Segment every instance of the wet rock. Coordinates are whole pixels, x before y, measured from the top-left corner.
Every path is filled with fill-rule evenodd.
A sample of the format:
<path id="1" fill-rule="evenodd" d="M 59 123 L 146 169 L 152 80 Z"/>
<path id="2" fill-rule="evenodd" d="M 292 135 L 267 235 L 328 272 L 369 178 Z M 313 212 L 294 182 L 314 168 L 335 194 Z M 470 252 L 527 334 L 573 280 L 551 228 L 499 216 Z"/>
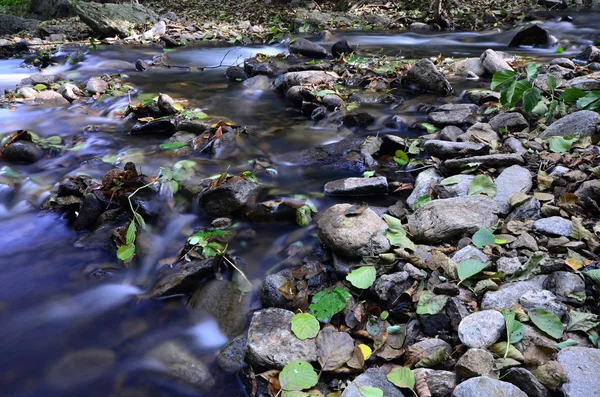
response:
<path id="1" fill-rule="evenodd" d="M 567 83 L 567 88 L 577 88 L 585 91 L 600 90 L 600 80 L 597 79 L 597 75 L 596 78 L 584 76 L 581 77 L 578 77 L 571 80 Z"/>
<path id="2" fill-rule="evenodd" d="M 405 84 L 420 90 L 431 92 L 440 95 L 447 95 L 452 92 L 452 88 L 450 84 L 443 75 L 439 72 L 431 61 L 427 59 L 421 59 L 412 66 L 407 73 L 405 80 Z"/>
<path id="3" fill-rule="evenodd" d="M 375 119 L 370 113 L 366 112 L 354 112 L 345 115 L 342 120 L 343 124 L 348 127 L 359 127 L 363 128 L 373 123 Z"/>
<path id="4" fill-rule="evenodd" d="M 289 283 L 293 283 L 293 278 L 290 269 L 285 269 L 277 273 L 268 275 L 262 283 L 261 294 L 261 300 L 263 307 L 274 307 L 292 310 L 293 308 L 293 301 L 287 299 L 285 295 L 282 293 L 282 289 L 285 289 L 285 285 Z"/>
<path id="5" fill-rule="evenodd" d="M 83 385 L 89 382 L 96 380 L 104 375 L 116 364 L 117 358 L 116 354 L 111 350 L 95 348 L 90 348 L 73 352 L 67 353 L 55 362 L 48 371 L 46 380 L 53 389 L 66 390 L 74 386 Z"/>
<path id="6" fill-rule="evenodd" d="M 499 168 L 508 167 L 512 165 L 524 165 L 524 160 L 522 156 L 518 154 L 491 154 L 493 155 L 476 156 L 459 159 L 453 159 L 444 161 L 443 166 L 450 170 L 455 170 L 460 169 L 470 163 L 480 163 L 480 167 L 491 168 Z"/>
<path id="7" fill-rule="evenodd" d="M 93 228 L 99 218 L 105 210 L 105 206 L 97 197 L 93 192 L 86 194 L 80 209 L 79 213 L 73 225 L 73 228 L 78 231 L 89 229 Z"/>
<path id="8" fill-rule="evenodd" d="M 330 110 L 334 110 L 340 108 L 344 106 L 344 102 L 342 98 L 335 94 L 327 94 L 321 98 L 322 103 Z"/>
<path id="9" fill-rule="evenodd" d="M 35 101 L 39 103 L 43 104 L 47 106 L 58 106 L 69 105 L 69 102 L 59 93 L 55 91 L 49 90 L 45 90 L 35 94 Z"/>
<path id="10" fill-rule="evenodd" d="M 492 200 L 483 196 L 469 196 L 435 200 L 428 203 L 419 208 L 408 220 L 409 229 L 415 240 L 427 243 L 437 243 L 460 238 L 465 235 L 471 235 L 482 227 L 492 228 L 498 220 L 497 214 L 498 210 L 497 204 Z"/>
<path id="11" fill-rule="evenodd" d="M 559 351 L 557 361 L 562 365 L 568 376 L 568 381 L 561 386 L 561 390 L 565 397 L 588 397 L 597 393 L 600 389 L 600 377 L 598 376 L 598 368 L 600 368 L 600 349 L 577 347 L 568 347 Z"/>
<path id="12" fill-rule="evenodd" d="M 546 138 L 552 136 L 592 136 L 596 135 L 596 131 L 597 126 L 600 122 L 600 115 L 596 112 L 585 110 L 582 110 L 569 114 L 554 122 L 544 131 L 538 136 L 541 138 Z"/>
<path id="13" fill-rule="evenodd" d="M 465 379 L 481 376 L 485 376 L 496 379 L 498 378 L 498 373 L 494 368 L 494 357 L 489 351 L 475 348 L 471 348 L 456 362 L 456 371 L 458 375 Z"/>
<path id="14" fill-rule="evenodd" d="M 141 72 L 147 70 L 149 66 L 148 65 L 144 60 L 140 59 L 138 59 L 137 61 L 136 59 L 135 66 L 136 70 Z"/>
<path id="15" fill-rule="evenodd" d="M 325 194 L 330 195 L 355 196 L 384 195 L 388 193 L 388 185 L 386 177 L 372 177 L 370 178 L 347 178 L 329 182 L 325 184 L 324 190 Z"/>
<path id="16" fill-rule="evenodd" d="M 488 73 L 492 75 L 498 71 L 509 70 L 513 70 L 511 66 L 496 52 L 490 49 L 488 49 L 481 55 L 480 59 L 484 68 Z"/>
<path id="17" fill-rule="evenodd" d="M 568 309 L 566 305 L 556 299 L 558 298 L 551 292 L 547 290 L 542 290 L 538 291 L 527 291 L 520 297 L 519 301 L 522 307 L 527 311 L 529 311 L 537 308 L 541 308 L 554 313 L 557 317 L 562 318 Z"/>
<path id="18" fill-rule="evenodd" d="M 291 54 L 296 54 L 305 56 L 313 58 L 327 58 L 328 54 L 327 50 L 323 47 L 306 39 L 302 38 L 297 38 L 289 43 L 289 50 Z"/>
<path id="19" fill-rule="evenodd" d="M 244 360 L 247 341 L 247 337 L 241 335 L 233 339 L 224 346 L 219 353 L 216 359 L 217 365 L 223 370 L 228 373 L 239 373 L 246 365 Z"/>
<path id="20" fill-rule="evenodd" d="M 403 397 L 404 395 L 401 390 L 389 382 L 384 371 L 378 368 L 370 368 L 354 379 L 342 393 L 340 397 L 363 397 L 360 387 L 372 387 L 380 389 L 384 393 L 383 396 L 398 397 Z"/>
<path id="21" fill-rule="evenodd" d="M 550 45 L 550 34 L 544 29 L 537 25 L 533 25 L 518 32 L 509 43 L 509 47 L 516 47 L 525 46 L 540 47 L 545 48 Z"/>
<path id="22" fill-rule="evenodd" d="M 487 154 L 489 151 L 489 146 L 480 143 L 464 142 L 452 142 L 440 140 L 429 140 L 424 143 L 425 151 L 432 156 L 443 158 L 447 158 L 465 155 L 474 155 Z"/>
<path id="23" fill-rule="evenodd" d="M 477 76 L 481 76 L 485 74 L 486 71 L 483 66 L 479 58 L 464 58 L 466 59 L 459 60 L 452 65 L 453 70 L 457 75 L 462 76 L 467 76 L 472 73 Z"/>
<path id="24" fill-rule="evenodd" d="M 506 219 L 506 222 L 513 221 L 525 221 L 530 219 L 535 220 L 540 219 L 542 215 L 541 212 L 541 206 L 540 201 L 532 197 L 531 199 L 522 204 L 515 209 L 510 213 Z"/>
<path id="25" fill-rule="evenodd" d="M 571 236 L 572 230 L 572 222 L 566 219 L 559 216 L 551 216 L 553 217 L 544 218 L 536 220 L 533 225 L 533 229 L 539 233 L 546 235 L 559 236 L 564 236 L 568 237 Z"/>
<path id="26" fill-rule="evenodd" d="M 489 261 L 489 257 L 481 251 L 472 245 L 469 245 L 462 248 L 455 253 L 451 258 L 454 262 L 459 263 L 464 261 L 473 259 L 485 263 Z"/>
<path id="27" fill-rule="evenodd" d="M 462 343 L 471 348 L 484 348 L 492 345 L 505 333 L 505 325 L 504 318 L 501 313 L 495 310 L 483 310 L 469 315 L 460 322 L 458 330 L 458 336 Z"/>
<path id="28" fill-rule="evenodd" d="M 406 270 L 389 274 L 385 274 L 377 278 L 375 283 L 372 288 L 373 291 L 381 301 L 387 304 L 391 304 L 405 291 L 412 285 L 413 281 Z"/>
<path id="29" fill-rule="evenodd" d="M 551 397 L 550 393 L 546 387 L 539 382 L 533 373 L 524 368 L 511 368 L 503 378 L 503 380 L 516 386 L 523 391 L 530 397 Z"/>
<path id="30" fill-rule="evenodd" d="M 226 216 L 235 212 L 244 207 L 250 198 L 259 187 L 259 184 L 247 180 L 242 178 L 231 178 L 230 182 L 225 183 L 214 188 L 206 190 L 199 195 L 198 200 L 200 208 L 209 215 L 217 217 Z"/>
<path id="31" fill-rule="evenodd" d="M 289 72 L 277 78 L 274 83 L 275 88 L 283 92 L 285 92 L 292 87 L 297 86 L 317 86 L 322 85 L 332 87 L 337 78 L 323 71 L 303 71 L 301 72 Z"/>
<path id="32" fill-rule="evenodd" d="M 577 306 L 581 305 L 585 302 L 586 296 L 585 281 L 578 275 L 573 273 L 562 271 L 557 271 L 550 275 L 544 284 L 545 288 L 553 292 L 560 301 Z"/>
<path id="33" fill-rule="evenodd" d="M 547 276 L 536 276 L 526 281 L 510 282 L 502 284 L 497 291 L 489 291 L 485 293 L 480 307 L 485 310 L 492 309 L 497 309 L 510 308 L 515 305 L 524 294 L 529 291 L 539 291 L 543 289 L 543 284 Z"/>
<path id="34" fill-rule="evenodd" d="M 109 86 L 107 82 L 99 78 L 92 78 L 87 81 L 86 88 L 85 88 L 89 93 L 94 94 L 102 94 L 106 92 L 109 88 Z"/>
<path id="35" fill-rule="evenodd" d="M 209 370 L 200 359 L 197 358 L 180 343 L 170 341 L 162 344 L 148 352 L 146 357 L 159 363 L 167 375 L 180 381 L 205 390 L 214 386 L 215 381 Z"/>
<path id="36" fill-rule="evenodd" d="M 22 18 L 4 13 L 0 14 L 0 35 L 5 35 L 18 33 L 18 32 L 30 30 L 33 31 L 38 27 L 39 21 L 32 19 L 28 19 Z"/>
<path id="37" fill-rule="evenodd" d="M 225 77 L 230 80 L 239 81 L 243 81 L 247 79 L 248 79 L 248 77 L 246 73 L 242 67 L 236 66 L 231 66 L 229 67 L 228 67 L 225 73 Z"/>
<path id="38" fill-rule="evenodd" d="M 458 142 L 468 142 L 470 141 L 478 143 L 483 142 L 491 143 L 494 141 L 500 141 L 500 137 L 492 128 L 489 124 L 485 123 L 476 123 L 468 128 L 466 132 L 457 137 Z"/>
<path id="39" fill-rule="evenodd" d="M 2 155 L 2 159 L 10 162 L 19 163 L 33 164 L 39 160 L 43 157 L 43 151 L 34 143 L 30 141 L 18 140 L 9 145 L 10 146 L 5 147 Z"/>
<path id="40" fill-rule="evenodd" d="M 36 96 L 38 95 L 38 91 L 36 91 L 33 87 L 29 86 L 21 86 L 23 87 L 19 87 L 17 93 L 22 97 L 27 100 L 35 100 Z"/>
<path id="41" fill-rule="evenodd" d="M 552 59 L 549 63 L 549 65 L 557 65 L 561 67 L 569 69 L 574 70 L 576 67 L 575 63 L 568 58 L 554 58 L 556 59 Z"/>
<path id="42" fill-rule="evenodd" d="M 175 102 L 169 95 L 160 93 L 157 100 L 157 104 L 160 110 L 163 115 L 173 115 L 178 113 Z"/>
<path id="43" fill-rule="evenodd" d="M 528 152 L 527 148 L 525 148 L 522 142 L 518 139 L 514 137 L 508 137 L 503 143 L 504 147 L 511 153 L 522 154 L 524 154 Z"/>
<path id="44" fill-rule="evenodd" d="M 425 380 L 430 391 L 432 397 L 450 397 L 457 384 L 457 377 L 455 373 L 450 371 L 436 370 L 422 368 L 413 369 L 414 376 L 422 376 Z"/>
<path id="45" fill-rule="evenodd" d="M 158 20 L 158 16 L 152 11 L 139 4 L 108 4 L 90 3 L 79 1 L 72 1 L 71 6 L 74 13 L 93 30 L 100 35 L 107 37 L 111 37 L 117 35 L 123 38 L 128 37 L 131 27 L 136 24 L 141 24 L 154 23 Z"/>
<path id="46" fill-rule="evenodd" d="M 58 88 L 58 93 L 62 95 L 67 101 L 72 102 L 78 99 L 79 99 L 79 97 L 83 96 L 83 92 L 74 84 L 70 83 L 64 83 Z"/>
<path id="47" fill-rule="evenodd" d="M 600 180 L 594 179 L 595 180 L 590 180 L 582 183 L 581 186 L 573 193 L 576 195 L 582 200 L 587 200 L 587 199 L 595 201 L 600 201 Z"/>
<path id="48" fill-rule="evenodd" d="M 451 141 L 455 142 L 459 136 L 463 134 L 464 132 L 463 130 L 455 126 L 445 126 L 441 131 L 438 136 L 438 139 L 446 141 Z"/>
<path id="49" fill-rule="evenodd" d="M 374 211 L 369 208 L 360 214 L 354 215 L 345 215 L 352 206 L 349 204 L 338 204 L 331 207 L 323 213 L 317 224 L 319 236 L 322 242 L 326 245 L 333 251 L 345 257 L 352 258 L 361 258 L 364 256 L 371 256 L 380 254 L 389 250 L 390 246 L 389 242 L 384 235 L 387 225 Z"/>
<path id="50" fill-rule="evenodd" d="M 577 60 L 580 60 L 588 62 L 599 62 L 600 60 L 600 48 L 599 48 L 595 46 L 589 46 L 579 54 L 576 57 Z"/>
<path id="51" fill-rule="evenodd" d="M 150 296 L 154 298 L 184 293 L 192 293 L 198 286 L 199 281 L 214 273 L 213 266 L 213 262 L 210 258 L 203 260 L 196 260 L 179 262 L 172 266 L 165 266 L 158 271 L 157 277 L 157 281 L 150 292 Z"/>
<path id="52" fill-rule="evenodd" d="M 304 360 L 310 362 L 317 361 L 317 351 L 315 338 L 300 340 L 292 333 L 290 326 L 291 318 L 295 315 L 291 311 L 275 308 L 270 308 L 254 312 L 248 333 L 246 360 L 255 367 L 268 369 L 281 368 L 295 360 Z"/>
<path id="53" fill-rule="evenodd" d="M 461 383 L 456 387 L 451 397 L 477 397 L 481 396 L 492 397 L 527 397 L 527 395 L 517 387 L 510 383 L 483 376 L 484 377 L 475 377 Z"/>
<path id="54" fill-rule="evenodd" d="M 333 44 L 331 50 L 332 55 L 334 58 L 338 58 L 343 54 L 351 54 L 354 50 L 351 45 L 347 40 L 342 40 Z"/>
<path id="55" fill-rule="evenodd" d="M 420 172 L 416 179 L 414 184 L 414 188 L 410 196 L 407 198 L 406 203 L 412 208 L 417 200 L 421 197 L 427 195 L 434 186 L 443 178 L 435 168 L 431 168 L 424 171 Z M 442 140 L 437 142 L 443 142 Z"/>
<path id="56" fill-rule="evenodd" d="M 459 174 L 445 179 L 441 181 L 439 185 L 435 188 L 438 198 L 442 199 L 463 196 L 467 196 L 469 187 L 475 175 Z M 448 180 L 452 178 L 453 181 L 458 180 L 458 183 L 448 184 L 444 184 L 444 181 Z"/>
<path id="57" fill-rule="evenodd" d="M 466 97 L 476 104 L 480 106 L 488 102 L 496 102 L 500 101 L 501 94 L 499 92 L 491 91 L 467 91 Z"/>
<path id="58" fill-rule="evenodd" d="M 497 132 L 501 130 L 505 129 L 510 132 L 519 132 L 529 127 L 528 123 L 522 114 L 514 112 L 507 113 L 502 113 L 495 116 L 489 121 L 490 126 Z"/>
<path id="59" fill-rule="evenodd" d="M 476 114 L 479 110 L 479 106 L 472 104 L 446 104 L 437 108 L 428 115 L 428 119 L 433 123 L 440 125 L 461 125 L 469 123 L 469 119 L 471 115 Z"/>
<path id="60" fill-rule="evenodd" d="M 494 199 L 498 204 L 502 214 L 508 214 L 511 208 L 509 204 L 509 198 L 516 193 L 528 193 L 533 186 L 532 177 L 533 179 L 531 172 L 527 169 L 517 165 L 514 165 L 507 168 L 496 178 L 495 183 L 497 187 L 497 193 Z"/>

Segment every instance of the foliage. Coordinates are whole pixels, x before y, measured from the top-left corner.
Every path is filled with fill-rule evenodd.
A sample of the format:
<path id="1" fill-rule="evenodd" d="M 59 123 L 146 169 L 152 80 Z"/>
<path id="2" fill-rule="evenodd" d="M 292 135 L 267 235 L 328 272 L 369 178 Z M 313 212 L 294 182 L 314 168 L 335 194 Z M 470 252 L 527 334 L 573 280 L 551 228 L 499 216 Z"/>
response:
<path id="1" fill-rule="evenodd" d="M 415 378 L 413 373 L 411 369 L 406 367 L 395 367 L 391 372 L 387 374 L 387 379 L 397 387 L 402 388 L 414 389 L 415 383 Z"/>
<path id="2" fill-rule="evenodd" d="M 312 301 L 309 308 L 312 313 L 320 322 L 327 323 L 330 321 L 332 316 L 344 310 L 346 306 L 347 299 L 351 296 L 348 291 L 339 287 L 334 287 L 332 290 L 326 289 L 319 292 L 313 296 Z"/>
<path id="3" fill-rule="evenodd" d="M 172 197 L 179 189 L 179 183 L 185 181 L 193 176 L 194 172 L 193 168 L 196 164 L 196 162 L 189 160 L 181 160 L 174 164 L 171 169 L 163 167 L 160 168 L 160 172 L 158 178 L 160 185 L 161 194 L 165 194 Z"/>
<path id="4" fill-rule="evenodd" d="M 493 234 L 488 228 L 482 227 L 472 236 L 472 241 L 475 246 L 481 249 L 488 245 L 492 245 L 495 244 L 495 238 Z"/>
<path id="5" fill-rule="evenodd" d="M 318 376 L 310 363 L 302 360 L 297 360 L 291 362 L 283 368 L 279 375 L 279 380 L 281 389 L 291 391 L 299 391 L 310 388 L 316 385 L 318 381 Z"/>
<path id="6" fill-rule="evenodd" d="M 316 337 L 319 331 L 320 327 L 318 320 L 312 315 L 308 313 L 297 313 L 292 317 L 291 322 L 291 328 L 292 332 L 296 335 L 296 337 L 302 340 Z"/>
<path id="7" fill-rule="evenodd" d="M 436 314 L 443 310 L 448 300 L 448 296 L 444 295 L 436 295 L 429 291 L 423 291 L 420 296 L 417 305 L 417 314 Z"/>
<path id="8" fill-rule="evenodd" d="M 461 282 L 481 272 L 486 266 L 486 264 L 474 259 L 470 259 L 461 262 L 458 264 L 457 269 L 458 275 Z"/>
<path id="9" fill-rule="evenodd" d="M 486 195 L 491 198 L 494 198 L 497 192 L 497 187 L 490 177 L 486 175 L 477 175 L 472 181 L 469 186 L 468 193 L 470 195 L 475 195 L 482 194 Z"/>
<path id="10" fill-rule="evenodd" d="M 409 239 L 405 230 L 404 229 L 400 220 L 388 214 L 383 214 L 383 220 L 388 224 L 388 228 L 385 233 L 386 238 L 389 240 L 391 245 L 394 246 L 410 250 L 414 252 L 416 248 L 415 244 Z"/>
<path id="11" fill-rule="evenodd" d="M 361 289 L 367 289 L 372 286 L 376 279 L 376 271 L 374 266 L 363 266 L 356 269 L 350 273 L 346 276 L 346 280 L 350 282 L 354 287 Z"/>
<path id="12" fill-rule="evenodd" d="M 528 312 L 531 322 L 537 326 L 540 330 L 552 337 L 556 339 L 561 339 L 563 332 L 563 325 L 558 317 L 553 313 L 541 308 L 537 308 Z"/>

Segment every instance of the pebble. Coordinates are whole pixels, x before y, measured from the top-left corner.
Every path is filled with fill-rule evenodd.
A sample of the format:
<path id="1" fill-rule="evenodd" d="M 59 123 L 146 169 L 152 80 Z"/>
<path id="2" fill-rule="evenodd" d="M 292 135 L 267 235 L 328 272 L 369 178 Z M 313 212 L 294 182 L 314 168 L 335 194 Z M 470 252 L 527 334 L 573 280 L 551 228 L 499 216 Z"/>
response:
<path id="1" fill-rule="evenodd" d="M 492 345 L 502 336 L 505 330 L 505 323 L 504 318 L 500 312 L 495 310 L 484 310 L 472 314 L 463 319 L 459 325 L 458 331 L 458 335 L 462 343 L 473 348 L 484 348 Z"/>

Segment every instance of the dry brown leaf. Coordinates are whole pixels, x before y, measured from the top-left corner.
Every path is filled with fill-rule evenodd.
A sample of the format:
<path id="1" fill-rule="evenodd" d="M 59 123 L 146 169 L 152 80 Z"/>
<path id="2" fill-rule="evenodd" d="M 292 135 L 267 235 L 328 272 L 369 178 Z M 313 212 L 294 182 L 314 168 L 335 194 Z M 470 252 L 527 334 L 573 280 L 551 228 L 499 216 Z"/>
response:
<path id="1" fill-rule="evenodd" d="M 319 362 L 323 371 L 332 371 L 339 368 L 351 359 L 354 354 L 354 342 L 351 336 L 347 333 L 338 331 L 332 326 L 327 326 L 320 331 L 316 338 L 316 342 Z"/>
<path id="2" fill-rule="evenodd" d="M 413 373 L 415 377 L 415 392 L 418 397 L 433 397 L 427 383 L 426 376 L 422 371 L 417 371 Z"/>
<path id="3" fill-rule="evenodd" d="M 524 363 L 526 367 L 536 367 L 538 366 L 554 360 L 556 356 L 556 350 L 549 346 L 538 345 L 534 345 L 527 348 L 523 353 L 525 359 Z"/>

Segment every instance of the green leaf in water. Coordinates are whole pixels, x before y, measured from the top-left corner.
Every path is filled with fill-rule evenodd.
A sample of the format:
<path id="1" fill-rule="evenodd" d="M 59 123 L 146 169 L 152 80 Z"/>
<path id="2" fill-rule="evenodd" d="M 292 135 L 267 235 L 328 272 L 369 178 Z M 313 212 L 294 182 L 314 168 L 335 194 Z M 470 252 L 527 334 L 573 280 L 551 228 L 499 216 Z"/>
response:
<path id="1" fill-rule="evenodd" d="M 117 251 L 117 256 L 119 260 L 125 261 L 132 257 L 135 252 L 135 245 L 133 244 L 128 244 L 121 246 Z"/>
<path id="2" fill-rule="evenodd" d="M 424 127 L 429 134 L 434 133 L 437 129 L 438 128 L 434 125 L 429 123 L 421 123 L 421 126 Z"/>
<path id="3" fill-rule="evenodd" d="M 168 142 L 160 145 L 160 149 L 167 150 L 173 150 L 178 149 L 184 147 L 188 145 L 188 143 L 184 142 Z"/>
<path id="4" fill-rule="evenodd" d="M 373 170 L 371 171 L 366 171 L 363 173 L 363 177 L 365 178 L 369 178 L 374 176 L 375 175 L 375 171 Z"/>
<path id="5" fill-rule="evenodd" d="M 302 206 L 296 210 L 296 221 L 299 226 L 303 227 L 307 226 L 311 223 L 312 219 L 312 212 L 309 206 L 305 205 Z"/>

